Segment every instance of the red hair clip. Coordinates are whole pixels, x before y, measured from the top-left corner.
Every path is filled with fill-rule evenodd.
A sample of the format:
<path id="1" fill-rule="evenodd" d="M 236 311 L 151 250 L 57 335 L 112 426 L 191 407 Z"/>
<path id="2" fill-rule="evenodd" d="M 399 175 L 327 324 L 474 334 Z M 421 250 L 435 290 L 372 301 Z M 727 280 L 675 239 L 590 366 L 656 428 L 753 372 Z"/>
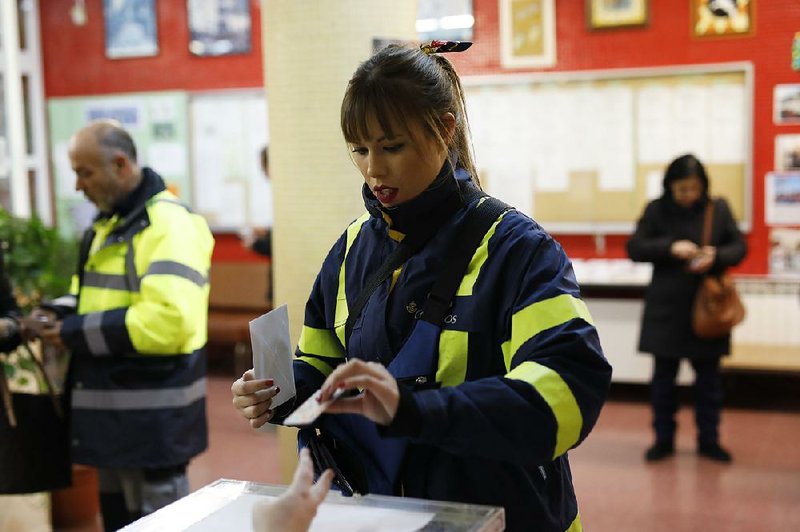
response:
<path id="1" fill-rule="evenodd" d="M 468 41 L 456 41 L 432 40 L 432 41 L 421 43 L 420 48 L 425 54 L 429 55 L 437 53 L 459 52 L 467 50 L 473 43 Z"/>

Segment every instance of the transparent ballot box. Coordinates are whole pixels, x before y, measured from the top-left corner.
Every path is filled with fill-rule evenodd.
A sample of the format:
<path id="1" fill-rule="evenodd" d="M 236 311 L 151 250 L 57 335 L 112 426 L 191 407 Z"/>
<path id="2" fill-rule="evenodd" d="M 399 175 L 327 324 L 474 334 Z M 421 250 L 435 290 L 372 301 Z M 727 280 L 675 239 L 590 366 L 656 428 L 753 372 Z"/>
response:
<path id="1" fill-rule="evenodd" d="M 416 531 L 495 532 L 504 530 L 505 524 L 504 510 L 498 507 L 373 495 L 345 497 L 336 492 L 331 492 L 320 507 L 310 529 L 313 532 L 330 532 L 360 530 L 383 532 Z M 252 509 L 257 502 L 276 498 L 286 490 L 287 486 L 272 485 L 228 479 L 219 479 L 181 499 L 125 527 L 124 532 L 158 532 L 166 530 L 175 531 L 206 532 L 222 530 L 252 531 Z"/>

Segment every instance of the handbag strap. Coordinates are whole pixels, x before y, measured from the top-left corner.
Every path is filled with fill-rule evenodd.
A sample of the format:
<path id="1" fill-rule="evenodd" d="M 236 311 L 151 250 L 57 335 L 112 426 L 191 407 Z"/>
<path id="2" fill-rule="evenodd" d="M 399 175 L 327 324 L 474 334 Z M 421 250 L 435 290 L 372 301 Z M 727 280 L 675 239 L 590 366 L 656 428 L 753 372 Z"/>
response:
<path id="1" fill-rule="evenodd" d="M 475 251 L 488 230 L 501 214 L 510 208 L 507 204 L 495 198 L 487 196 L 484 201 L 469 213 L 459 229 L 457 238 L 452 241 L 448 250 L 447 259 L 439 276 L 431 289 L 423 308 L 421 319 L 438 326 L 442 325 L 455 295 Z"/>
<path id="2" fill-rule="evenodd" d="M 28 342 L 23 342 L 22 344 L 29 357 L 34 361 L 48 389 L 48 394 L 50 397 L 56 413 L 58 417 L 63 418 L 63 413 L 54 389 L 53 384 L 44 368 L 43 363 L 35 355 L 31 349 Z"/>
<path id="3" fill-rule="evenodd" d="M 709 199 L 709 200 L 706 206 L 706 210 L 704 220 L 704 224 L 702 242 L 702 246 L 710 245 L 711 239 L 711 234 L 713 217 L 714 209 L 714 203 L 715 203 L 713 199 Z"/>
<path id="4" fill-rule="evenodd" d="M 422 229 L 407 235 L 398 245 L 383 264 L 368 278 L 348 314 L 345 326 L 345 348 L 347 347 L 355 323 L 372 294 L 386 279 L 389 275 L 418 251 L 436 234 L 443 223 L 450 217 L 456 213 L 459 208 L 482 196 L 482 192 L 474 188 L 469 188 L 458 201 L 447 204 L 436 215 L 436 220 L 433 220 Z"/>
<path id="5" fill-rule="evenodd" d="M 4 369 L 1 365 L 0 368 L 0 394 L 2 398 L 6 415 L 8 419 L 9 424 L 12 428 L 17 426 L 17 423 L 10 392 L 10 388 L 7 381 Z"/>

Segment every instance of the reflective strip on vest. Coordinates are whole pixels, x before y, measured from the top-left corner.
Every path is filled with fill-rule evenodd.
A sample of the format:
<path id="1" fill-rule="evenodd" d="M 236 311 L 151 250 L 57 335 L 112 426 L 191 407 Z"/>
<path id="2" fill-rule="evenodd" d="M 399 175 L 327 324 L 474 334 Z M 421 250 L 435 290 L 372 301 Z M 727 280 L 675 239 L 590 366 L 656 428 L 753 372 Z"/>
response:
<path id="1" fill-rule="evenodd" d="M 333 367 L 325 362 L 317 358 L 309 356 L 300 356 L 296 358 L 308 364 L 318 370 L 322 374 L 326 377 L 333 372 Z"/>
<path id="2" fill-rule="evenodd" d="M 531 384 L 549 406 L 555 418 L 557 425 L 556 443 L 553 458 L 554 459 L 568 451 L 579 439 L 582 426 L 582 415 L 576 399 L 568 385 L 559 374 L 552 369 L 532 361 L 525 361 L 506 374 L 506 378 L 520 380 Z"/>
<path id="3" fill-rule="evenodd" d="M 569 527 L 569 528 L 564 531 L 566 532 L 581 532 L 583 531 L 580 517 L 580 513 L 579 512 L 576 516 L 576 517 Z"/>
<path id="4" fill-rule="evenodd" d="M 466 375 L 468 355 L 468 331 L 444 330 L 441 331 L 439 338 L 439 354 L 438 367 L 435 380 L 443 386 L 455 386 L 464 382 Z"/>
<path id="5" fill-rule="evenodd" d="M 320 329 L 314 328 L 304 325 L 301 331 L 298 347 L 302 353 L 307 354 L 330 358 L 343 358 L 344 354 L 341 347 L 332 331 L 325 329 Z"/>
<path id="6" fill-rule="evenodd" d="M 154 261 L 149 266 L 143 277 L 150 275 L 174 275 L 188 280 L 201 287 L 205 286 L 208 283 L 207 276 L 184 264 L 173 261 Z"/>
<path id="7" fill-rule="evenodd" d="M 97 356 L 106 356 L 110 354 L 110 350 L 102 332 L 102 319 L 105 312 L 94 312 L 86 314 L 83 323 L 82 331 L 85 337 L 86 343 L 91 354 Z"/>
<path id="8" fill-rule="evenodd" d="M 494 234 L 497 226 L 505 215 L 504 211 L 492 225 L 482 239 L 471 259 L 464 276 L 455 295 L 458 296 L 472 296 L 474 285 L 480 273 L 482 267 L 488 258 L 488 242 Z"/>
<path id="9" fill-rule="evenodd" d="M 129 281 L 130 290 L 137 293 L 140 292 L 141 283 L 138 277 L 135 265 L 135 249 L 132 240 L 128 240 L 128 250 L 125 258 L 126 270 L 125 272 Z"/>
<path id="10" fill-rule="evenodd" d="M 513 358 L 521 346 L 540 332 L 568 322 L 573 319 L 581 319 L 592 325 L 594 323 L 584 301 L 569 294 L 563 294 L 552 298 L 536 302 L 516 312 L 512 317 L 512 328 L 511 339 L 502 344 L 506 370 L 510 369 Z"/>
<path id="11" fill-rule="evenodd" d="M 468 332 L 452 330 L 442 330 L 439 342 L 439 358 L 436 379 L 443 386 L 455 386 L 465 381 L 468 356 Z M 475 251 L 471 259 L 457 291 L 455 296 L 472 296 L 474 285 L 484 264 L 488 258 L 488 242 L 494 234 L 497 226 L 505 214 L 504 212 L 492 225 L 482 239 L 480 244 Z"/>
<path id="12" fill-rule="evenodd" d="M 83 286 L 104 289 L 139 292 L 140 280 L 135 274 L 112 274 L 88 271 L 84 273 Z M 151 264 L 144 276 L 151 275 L 174 275 L 188 280 L 201 287 L 208 283 L 207 277 L 195 270 L 183 264 L 172 261 L 158 261 Z"/>
<path id="13" fill-rule="evenodd" d="M 345 282 L 345 267 L 347 255 L 363 225 L 370 218 L 370 214 L 366 212 L 355 221 L 348 226 L 346 233 L 346 247 L 339 274 L 336 306 L 335 311 L 334 325 L 336 333 L 342 345 L 346 348 L 345 341 L 345 329 L 349 311 L 346 297 Z"/>
<path id="14" fill-rule="evenodd" d="M 206 395 L 206 379 L 202 377 L 190 385 L 178 388 L 126 390 L 91 390 L 74 388 L 72 394 L 72 407 L 87 410 L 111 410 L 120 411 L 169 408 L 180 408 L 188 406 Z"/>
<path id="15" fill-rule="evenodd" d="M 83 286 L 105 289 L 109 289 L 127 291 L 130 289 L 125 275 L 102 273 L 94 271 L 85 271 L 83 279 Z"/>

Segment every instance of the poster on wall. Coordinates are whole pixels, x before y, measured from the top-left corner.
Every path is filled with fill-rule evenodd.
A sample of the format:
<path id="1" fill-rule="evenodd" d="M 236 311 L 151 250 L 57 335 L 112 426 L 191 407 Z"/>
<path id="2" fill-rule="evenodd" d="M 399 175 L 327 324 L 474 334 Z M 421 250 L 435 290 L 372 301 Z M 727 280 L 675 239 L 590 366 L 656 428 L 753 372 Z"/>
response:
<path id="1" fill-rule="evenodd" d="M 154 56 L 158 53 L 158 46 L 156 26 L 155 0 L 103 0 L 103 10 L 105 26 L 105 42 L 106 56 L 111 59 Z"/>
<path id="2" fill-rule="evenodd" d="M 785 124 L 793 124 L 800 123 L 800 84 L 779 84 L 774 87 L 773 109 L 774 115 L 774 122 L 776 125 Z"/>
<path id="3" fill-rule="evenodd" d="M 756 0 L 690 0 L 692 35 L 697 38 L 746 35 L 752 33 L 755 9 L 754 4 Z"/>
<path id="4" fill-rule="evenodd" d="M 770 246 L 769 255 L 769 271 L 770 275 L 781 276 L 789 276 L 793 277 L 800 276 L 800 229 L 794 228 L 775 228 L 770 230 L 769 239 Z"/>
<path id="5" fill-rule="evenodd" d="M 70 164 L 68 153 L 69 140 L 76 131 L 91 121 L 101 119 L 114 119 L 119 121 L 131 135 L 137 147 L 139 165 L 150 166 L 164 178 L 168 188 L 176 194 L 181 201 L 191 205 L 194 196 L 191 184 L 188 147 L 187 93 L 180 91 L 161 92 L 120 94 L 78 98 L 74 97 L 52 98 L 48 100 L 48 118 L 50 126 L 50 143 L 52 151 L 55 209 L 58 228 L 62 234 L 73 236 L 78 234 L 90 224 L 95 212 L 93 205 L 79 192 L 75 190 L 75 176 Z"/>
<path id="6" fill-rule="evenodd" d="M 273 226 L 271 183 L 261 168 L 261 150 L 269 144 L 267 101 L 263 90 L 226 90 L 191 95 L 189 102 L 189 114 L 191 146 L 191 165 L 195 211 L 205 217 L 212 229 L 220 231 L 239 230 L 249 231 Z"/>
<path id="7" fill-rule="evenodd" d="M 785 135 L 777 135 L 775 138 L 775 154 L 774 169 L 779 172 L 800 171 L 800 134 L 789 134 Z"/>
<path id="8" fill-rule="evenodd" d="M 190 39 L 189 48 L 192 54 L 199 56 L 219 56 L 249 53 L 251 49 L 251 25 L 250 4 L 249 0 L 187 0 L 188 23 L 190 32 Z"/>
<path id="9" fill-rule="evenodd" d="M 555 0 L 499 0 L 500 16 L 501 58 L 503 67 L 544 67 L 556 65 L 555 16 Z"/>
<path id="10" fill-rule="evenodd" d="M 586 0 L 586 18 L 588 28 L 593 30 L 598 29 L 637 26 L 645 26 L 648 21 L 648 8 L 649 0 Z"/>
<path id="11" fill-rule="evenodd" d="M 765 186 L 765 220 L 768 225 L 800 225 L 800 172 L 793 172 L 789 173 L 771 173 L 767 174 Z"/>

